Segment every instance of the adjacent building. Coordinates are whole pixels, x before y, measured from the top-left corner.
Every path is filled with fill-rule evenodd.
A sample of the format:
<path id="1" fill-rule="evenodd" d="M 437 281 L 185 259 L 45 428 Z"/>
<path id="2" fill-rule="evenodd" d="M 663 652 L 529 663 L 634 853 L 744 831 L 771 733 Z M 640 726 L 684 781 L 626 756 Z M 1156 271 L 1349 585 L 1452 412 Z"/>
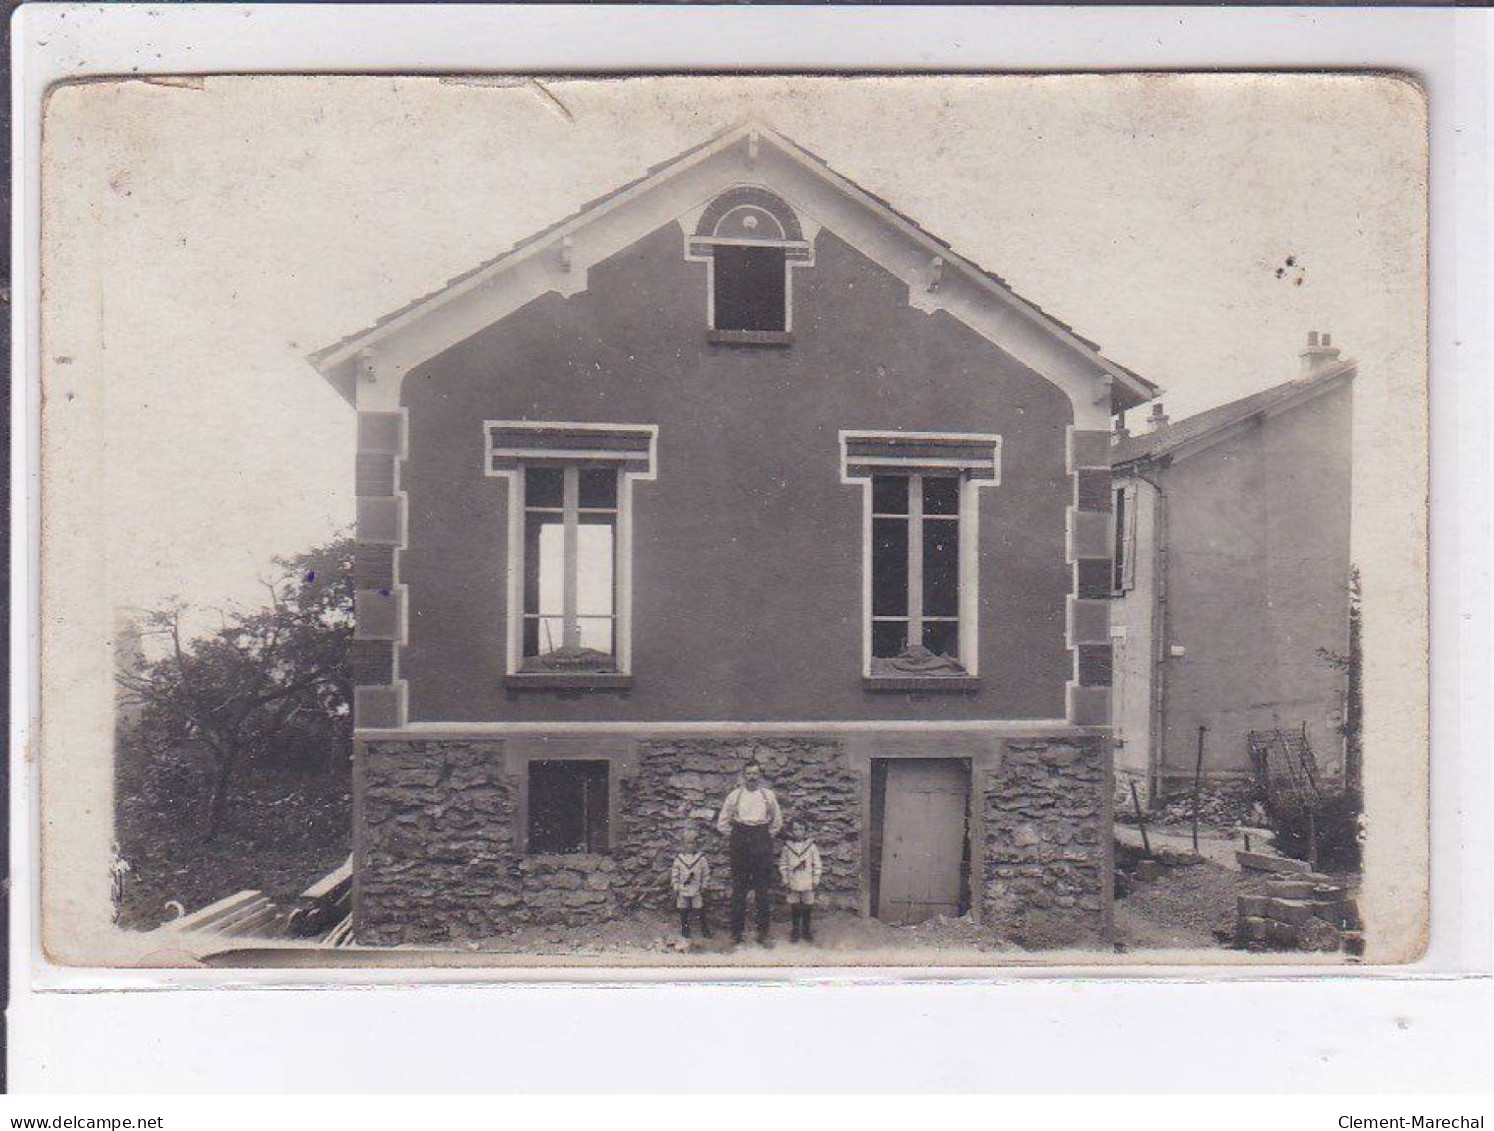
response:
<path id="1" fill-rule="evenodd" d="M 477 939 L 526 922 L 585 923 L 665 903 L 667 865 L 683 828 L 694 822 L 717 851 L 708 821 L 747 760 L 760 761 L 786 810 L 810 821 L 825 859 L 825 901 L 896 923 L 969 913 L 1011 941 L 1037 947 L 1092 943 L 1107 934 L 1112 891 L 1112 414 L 1148 401 L 1155 388 L 892 208 L 770 128 L 748 124 L 713 138 L 312 359 L 357 412 L 355 924 L 368 944 Z"/>
<path id="2" fill-rule="evenodd" d="M 1197 771 L 1216 781 L 1252 776 L 1251 737 L 1281 731 L 1303 736 L 1325 778 L 1342 778 L 1349 645 L 1352 385 L 1356 364 L 1340 355 L 1328 334 L 1311 334 L 1299 378 L 1177 422 L 1169 422 L 1159 401 L 1146 425 L 1134 434 L 1118 425 L 1111 450 L 1114 479 L 1113 641 L 1117 785 L 1145 800 L 1190 786 Z"/>

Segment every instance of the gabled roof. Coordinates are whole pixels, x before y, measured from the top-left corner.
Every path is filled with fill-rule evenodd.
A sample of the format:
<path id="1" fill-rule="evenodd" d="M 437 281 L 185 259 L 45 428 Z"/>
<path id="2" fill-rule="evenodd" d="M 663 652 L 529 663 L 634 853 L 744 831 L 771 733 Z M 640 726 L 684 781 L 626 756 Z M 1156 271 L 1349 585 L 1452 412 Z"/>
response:
<path id="1" fill-rule="evenodd" d="M 1261 414 L 1274 414 L 1297 406 L 1353 377 L 1357 366 L 1353 359 L 1342 359 L 1311 375 L 1275 386 L 1148 432 L 1128 436 L 1111 446 L 1111 465 L 1116 467 L 1178 454 L 1185 448 L 1192 450 L 1221 440 L 1229 429 Z"/>
<path id="2" fill-rule="evenodd" d="M 379 317 L 373 325 L 352 333 L 308 355 L 308 360 L 320 370 L 327 361 L 349 350 L 356 350 L 380 328 L 436 298 L 451 288 L 501 265 L 522 250 L 569 230 L 591 212 L 661 174 L 733 132 L 729 129 L 718 133 L 664 162 L 650 167 L 642 175 L 584 203 L 569 215 L 516 242 L 506 249 L 459 274 L 448 278 L 444 284 Z"/>
<path id="3" fill-rule="evenodd" d="M 382 317 L 373 324 L 308 355 L 308 360 L 352 402 L 354 364 L 360 352 L 434 309 L 451 296 L 487 283 L 551 245 L 559 244 L 611 210 L 686 170 L 697 162 L 749 139 L 752 145 L 766 142 L 784 152 L 918 242 L 948 267 L 971 278 L 994 297 L 1041 326 L 1096 367 L 1110 383 L 1117 407 L 1130 407 L 1152 399 L 1159 390 L 1158 386 L 1101 354 L 1097 344 L 1081 336 L 1068 325 L 1017 294 L 1001 277 L 953 251 L 948 243 L 927 231 L 889 202 L 865 190 L 831 168 L 826 161 L 764 125 L 748 121 L 721 132 L 646 171 L 643 175 L 583 205 L 575 212 Z"/>

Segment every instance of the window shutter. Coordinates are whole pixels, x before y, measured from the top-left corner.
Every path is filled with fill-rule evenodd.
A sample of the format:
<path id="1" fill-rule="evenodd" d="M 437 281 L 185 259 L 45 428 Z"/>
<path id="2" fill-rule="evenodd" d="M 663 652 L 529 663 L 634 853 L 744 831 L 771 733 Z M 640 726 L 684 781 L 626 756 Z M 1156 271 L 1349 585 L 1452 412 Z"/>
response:
<path id="1" fill-rule="evenodd" d="M 1123 533 L 1123 552 L 1122 591 L 1128 591 L 1134 588 L 1135 580 L 1136 541 L 1137 516 L 1136 487 L 1134 483 L 1125 486 L 1125 527 Z"/>

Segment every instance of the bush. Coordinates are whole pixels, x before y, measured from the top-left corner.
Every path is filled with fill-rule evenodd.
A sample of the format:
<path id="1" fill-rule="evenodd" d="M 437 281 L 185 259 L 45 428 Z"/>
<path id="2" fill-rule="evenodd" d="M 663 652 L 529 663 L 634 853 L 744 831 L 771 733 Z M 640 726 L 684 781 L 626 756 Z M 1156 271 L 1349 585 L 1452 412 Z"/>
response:
<path id="1" fill-rule="evenodd" d="M 1325 795 L 1318 803 L 1310 819 L 1307 807 L 1298 807 L 1273 813 L 1274 847 L 1285 855 L 1304 860 L 1309 859 L 1312 832 L 1316 832 L 1319 869 L 1335 872 L 1356 872 L 1360 869 L 1359 808 L 1356 798 L 1348 792 Z"/>

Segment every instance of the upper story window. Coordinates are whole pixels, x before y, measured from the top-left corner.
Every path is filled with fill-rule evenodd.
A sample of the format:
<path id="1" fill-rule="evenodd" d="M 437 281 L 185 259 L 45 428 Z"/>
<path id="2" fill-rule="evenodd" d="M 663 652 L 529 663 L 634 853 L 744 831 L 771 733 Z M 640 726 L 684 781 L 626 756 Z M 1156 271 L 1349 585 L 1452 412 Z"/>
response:
<path id="1" fill-rule="evenodd" d="M 977 491 L 999 482 L 1000 437 L 955 433 L 841 432 L 842 468 L 846 482 L 861 482 L 869 509 L 865 553 L 864 604 L 866 623 L 863 673 L 868 690 L 961 690 L 975 686 L 979 660 L 978 591 L 980 576 Z"/>
<path id="2" fill-rule="evenodd" d="M 657 430 L 654 426 L 575 423 L 486 422 L 488 475 L 506 478 L 510 483 L 509 596 L 507 676 L 512 688 L 625 688 L 630 670 L 631 612 L 631 483 L 654 478 Z"/>
<path id="3" fill-rule="evenodd" d="M 616 670 L 616 570 L 618 506 L 617 472 L 613 467 L 531 466 L 524 468 L 524 541 L 523 668 L 527 670 Z"/>
<path id="4" fill-rule="evenodd" d="M 872 480 L 872 654 L 874 662 L 902 657 L 917 658 L 920 667 L 958 667 L 960 651 L 959 595 L 960 589 L 960 477 L 952 475 L 913 474 L 875 475 Z"/>
<path id="5" fill-rule="evenodd" d="M 811 263 L 811 250 L 793 210 L 772 192 L 753 186 L 741 186 L 718 196 L 705 210 L 689 243 L 690 258 L 708 262 L 707 317 L 713 340 L 762 344 L 788 344 L 793 325 L 792 269 Z"/>

